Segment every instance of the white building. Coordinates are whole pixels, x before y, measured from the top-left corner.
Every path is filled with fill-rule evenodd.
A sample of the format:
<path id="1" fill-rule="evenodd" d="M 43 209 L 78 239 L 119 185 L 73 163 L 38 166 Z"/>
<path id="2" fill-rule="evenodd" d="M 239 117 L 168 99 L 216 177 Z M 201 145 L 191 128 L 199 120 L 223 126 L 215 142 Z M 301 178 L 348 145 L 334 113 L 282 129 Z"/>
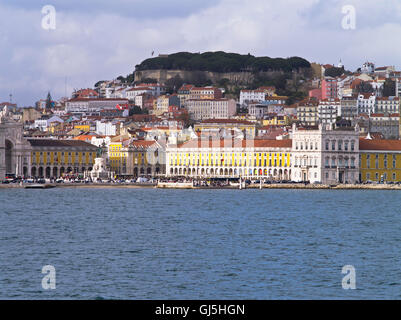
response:
<path id="1" fill-rule="evenodd" d="M 337 79 L 337 95 L 339 99 L 343 99 L 341 98 L 352 95 L 352 90 L 350 87 L 351 84 L 354 79 L 354 77 L 353 76 L 349 76 L 343 75 Z"/>
<path id="2" fill-rule="evenodd" d="M 342 119 L 348 120 L 352 120 L 356 117 L 358 116 L 358 101 L 356 97 L 343 97 L 340 101 L 340 106 L 339 115 L 340 115 Z"/>
<path id="3" fill-rule="evenodd" d="M 189 113 L 192 119 L 196 120 L 213 119 L 226 119 L 231 117 L 236 114 L 236 103 L 234 99 L 227 99 L 224 98 L 220 99 L 208 99 L 188 100 L 187 107 Z"/>
<path id="4" fill-rule="evenodd" d="M 133 102 L 135 102 L 135 100 L 136 96 L 146 94 L 153 95 L 153 91 L 151 88 L 147 87 L 135 87 L 126 91 L 126 98 Z"/>
<path id="5" fill-rule="evenodd" d="M 48 131 L 46 130 L 50 127 L 51 123 L 55 122 L 64 123 L 64 120 L 59 117 L 55 115 L 51 116 L 43 116 L 39 119 L 35 120 L 34 124 L 34 128 L 36 128 L 42 131 Z"/>
<path id="6" fill-rule="evenodd" d="M 115 109 L 118 104 L 122 105 L 128 103 L 128 99 L 109 99 L 105 98 L 95 99 L 77 98 L 79 99 L 71 99 L 66 102 L 65 110 L 70 113 L 83 113 L 98 112 L 105 109 Z"/>
<path id="7" fill-rule="evenodd" d="M 397 97 L 381 97 L 383 98 L 377 97 L 376 100 L 375 109 L 375 113 L 388 113 L 392 114 L 395 113 L 399 113 L 400 99 Z"/>
<path id="8" fill-rule="evenodd" d="M 364 113 L 369 115 L 374 112 L 376 100 L 376 96 L 375 94 L 365 93 L 364 94 L 360 94 L 358 97 L 358 114 Z"/>
<path id="9" fill-rule="evenodd" d="M 303 181 L 313 183 L 333 184 L 340 183 L 356 183 L 359 179 L 359 129 L 357 125 L 355 128 L 340 128 L 332 129 L 332 125 L 324 125 L 320 124 L 318 130 L 309 130 L 302 128 L 297 129 L 294 124 L 293 129 L 292 152 L 292 181 Z"/>
<path id="10" fill-rule="evenodd" d="M 111 143 L 111 139 L 110 136 L 104 137 L 93 136 L 90 143 L 98 147 L 105 146 L 108 148 L 109 144 Z"/>
<path id="11" fill-rule="evenodd" d="M 366 62 L 362 65 L 361 72 L 364 73 L 374 73 L 375 71 L 375 64 L 370 62 Z"/>
<path id="12" fill-rule="evenodd" d="M 396 81 L 396 95 L 397 97 L 401 97 L 401 79 L 397 78 Z"/>
<path id="13" fill-rule="evenodd" d="M 241 90 L 240 93 L 240 104 L 242 105 L 247 104 L 250 102 L 261 102 L 265 100 L 267 93 L 263 90 Z"/>
<path id="14" fill-rule="evenodd" d="M 269 107 L 268 105 L 254 102 L 249 104 L 248 105 L 248 113 L 249 115 L 254 117 L 257 119 L 263 119 L 263 117 L 269 113 Z"/>
<path id="15" fill-rule="evenodd" d="M 323 124 L 333 124 L 336 122 L 336 118 L 340 115 L 340 100 L 338 99 L 324 99 L 319 102 L 318 110 L 318 114 L 320 122 Z"/>
<path id="16" fill-rule="evenodd" d="M 96 134 L 100 135 L 109 136 L 115 136 L 116 134 L 116 125 L 110 122 L 108 122 L 96 121 Z"/>
<path id="17" fill-rule="evenodd" d="M 119 87 L 121 88 L 116 88 L 114 92 L 111 94 L 110 98 L 119 99 L 127 99 L 127 91 L 131 88 L 127 87 Z"/>

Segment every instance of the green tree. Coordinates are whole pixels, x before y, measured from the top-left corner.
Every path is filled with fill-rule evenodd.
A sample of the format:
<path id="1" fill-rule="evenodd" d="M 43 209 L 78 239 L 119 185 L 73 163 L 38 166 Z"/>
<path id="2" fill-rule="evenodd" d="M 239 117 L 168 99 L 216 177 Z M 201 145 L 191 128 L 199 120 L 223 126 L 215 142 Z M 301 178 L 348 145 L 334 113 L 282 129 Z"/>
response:
<path id="1" fill-rule="evenodd" d="M 383 96 L 387 97 L 391 96 L 395 96 L 396 94 L 396 85 L 395 81 L 394 81 L 390 79 L 386 79 L 384 84 L 383 87 Z"/>
<path id="2" fill-rule="evenodd" d="M 325 70 L 325 76 L 336 77 L 338 77 L 344 74 L 344 68 L 340 68 L 334 67 Z"/>
<path id="3" fill-rule="evenodd" d="M 368 82 L 363 81 L 358 87 L 359 94 L 360 93 L 373 93 L 374 91 L 374 90 L 371 84 Z"/>
<path id="4" fill-rule="evenodd" d="M 178 73 L 177 75 L 170 79 L 166 81 L 165 86 L 166 84 L 166 89 L 167 93 L 171 93 L 170 94 L 175 92 L 182 86 L 184 82 L 180 75 Z"/>
<path id="5" fill-rule="evenodd" d="M 52 98 L 49 90 L 47 97 L 45 107 L 47 109 L 51 109 L 52 107 Z"/>
<path id="6" fill-rule="evenodd" d="M 130 108 L 129 112 L 129 116 L 131 116 L 137 114 L 142 114 L 144 113 L 142 109 L 138 106 L 133 106 L 135 107 Z"/>

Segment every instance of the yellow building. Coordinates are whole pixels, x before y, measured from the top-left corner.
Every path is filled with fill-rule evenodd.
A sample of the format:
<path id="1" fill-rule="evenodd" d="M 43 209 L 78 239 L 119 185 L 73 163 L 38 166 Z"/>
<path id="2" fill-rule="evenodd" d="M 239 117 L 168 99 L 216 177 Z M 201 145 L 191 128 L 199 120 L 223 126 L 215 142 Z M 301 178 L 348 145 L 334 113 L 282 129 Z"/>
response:
<path id="1" fill-rule="evenodd" d="M 360 153 L 360 180 L 363 182 L 369 181 L 380 182 L 397 182 L 401 181 L 401 140 L 374 140 L 360 139 L 359 147 Z"/>
<path id="2" fill-rule="evenodd" d="M 108 149 L 108 163 L 110 170 L 111 171 L 116 173 L 117 174 L 125 174 L 127 170 L 127 163 L 128 153 L 126 149 L 123 145 L 123 141 L 113 142 L 113 141 L 109 144 Z"/>
<path id="3" fill-rule="evenodd" d="M 26 172 L 24 175 L 35 177 L 56 178 L 68 173 L 81 174 L 88 170 L 92 170 L 92 166 L 96 157 L 97 146 L 78 140 L 62 140 L 40 139 L 29 139 L 32 148 L 31 155 L 31 163 L 30 168 L 26 168 Z"/>
<path id="4" fill-rule="evenodd" d="M 273 116 L 268 116 L 264 119 L 262 121 L 262 125 L 265 126 L 272 125 L 285 126 L 289 124 L 290 122 L 290 120 L 288 116 L 286 115 L 271 115 Z"/>
<path id="5" fill-rule="evenodd" d="M 85 132 L 89 132 L 90 130 L 90 124 L 76 124 L 75 126 L 74 124 L 74 129 L 75 129 Z"/>
<path id="6" fill-rule="evenodd" d="M 130 150 L 132 153 L 132 160 L 129 160 L 132 165 L 132 169 L 131 172 L 134 177 L 143 176 L 157 176 L 165 173 L 165 148 L 163 148 L 161 144 L 156 141 L 152 140 L 135 140 L 130 145 Z"/>
<path id="7" fill-rule="evenodd" d="M 219 139 L 195 139 L 178 146 L 168 147 L 166 151 L 166 176 L 181 176 L 201 178 L 264 178 L 274 180 L 289 180 L 291 176 L 291 148 L 292 144 L 291 140 L 256 140 L 250 139 L 246 140 L 232 139 L 223 140 Z"/>
<path id="8" fill-rule="evenodd" d="M 164 149 L 159 143 L 154 140 L 137 140 L 131 141 L 127 139 L 123 141 L 113 141 L 109 144 L 108 151 L 108 164 L 111 172 L 115 172 L 116 175 L 125 175 L 137 177 L 142 176 L 156 176 L 165 172 L 164 155 Z"/>

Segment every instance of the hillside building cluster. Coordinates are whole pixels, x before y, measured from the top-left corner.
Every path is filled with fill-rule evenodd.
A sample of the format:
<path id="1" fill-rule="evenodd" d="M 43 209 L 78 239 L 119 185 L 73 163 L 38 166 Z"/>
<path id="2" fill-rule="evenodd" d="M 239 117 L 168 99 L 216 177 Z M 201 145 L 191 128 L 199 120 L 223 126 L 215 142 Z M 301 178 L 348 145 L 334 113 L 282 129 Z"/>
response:
<path id="1" fill-rule="evenodd" d="M 10 176 L 54 178 L 69 176 L 81 177 L 92 171 L 100 150 L 105 159 L 108 170 L 113 173 L 115 179 L 123 177 L 145 177 L 207 179 L 257 179 L 331 184 L 373 181 L 380 182 L 401 182 L 400 98 L 401 90 L 401 73 L 392 67 L 375 67 L 373 63 L 365 63 L 356 73 L 346 72 L 339 76 L 325 76 L 334 65 L 318 65 L 318 75 L 308 83 L 309 91 L 307 97 L 293 104 L 273 86 L 263 86 L 252 89 L 242 89 L 237 96 L 226 94 L 226 89 L 213 86 L 201 87 L 186 83 L 169 93 L 164 83 L 127 83 L 120 80 L 102 81 L 94 88 L 75 90 L 71 96 L 55 101 L 39 100 L 34 107 L 22 108 L 7 102 L 0 104 L 0 179 Z"/>

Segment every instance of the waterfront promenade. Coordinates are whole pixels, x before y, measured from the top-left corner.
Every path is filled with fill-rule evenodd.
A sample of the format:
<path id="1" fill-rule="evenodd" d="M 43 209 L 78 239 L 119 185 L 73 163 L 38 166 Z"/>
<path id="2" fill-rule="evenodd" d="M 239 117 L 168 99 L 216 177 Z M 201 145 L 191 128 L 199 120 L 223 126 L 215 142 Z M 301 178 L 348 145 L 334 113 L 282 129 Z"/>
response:
<path id="1" fill-rule="evenodd" d="M 252 189 L 297 189 L 320 190 L 401 190 L 401 185 L 393 184 L 346 184 L 332 185 L 310 184 L 304 184 L 279 183 L 275 184 L 251 184 L 241 190 Z M 96 183 L 84 184 L 64 183 L 66 184 L 50 184 L 59 188 L 69 188 L 92 189 L 107 189 L 111 188 L 116 189 L 132 189 L 157 188 L 156 184 L 124 184 L 104 183 L 100 184 Z M 160 188 L 164 189 L 210 189 L 208 190 L 219 189 L 236 190 L 241 191 L 238 186 L 232 186 L 228 185 L 226 186 L 194 186 L 176 187 L 172 186 Z M 25 188 L 28 184 L 0 184 L 0 189 L 20 189 Z"/>

